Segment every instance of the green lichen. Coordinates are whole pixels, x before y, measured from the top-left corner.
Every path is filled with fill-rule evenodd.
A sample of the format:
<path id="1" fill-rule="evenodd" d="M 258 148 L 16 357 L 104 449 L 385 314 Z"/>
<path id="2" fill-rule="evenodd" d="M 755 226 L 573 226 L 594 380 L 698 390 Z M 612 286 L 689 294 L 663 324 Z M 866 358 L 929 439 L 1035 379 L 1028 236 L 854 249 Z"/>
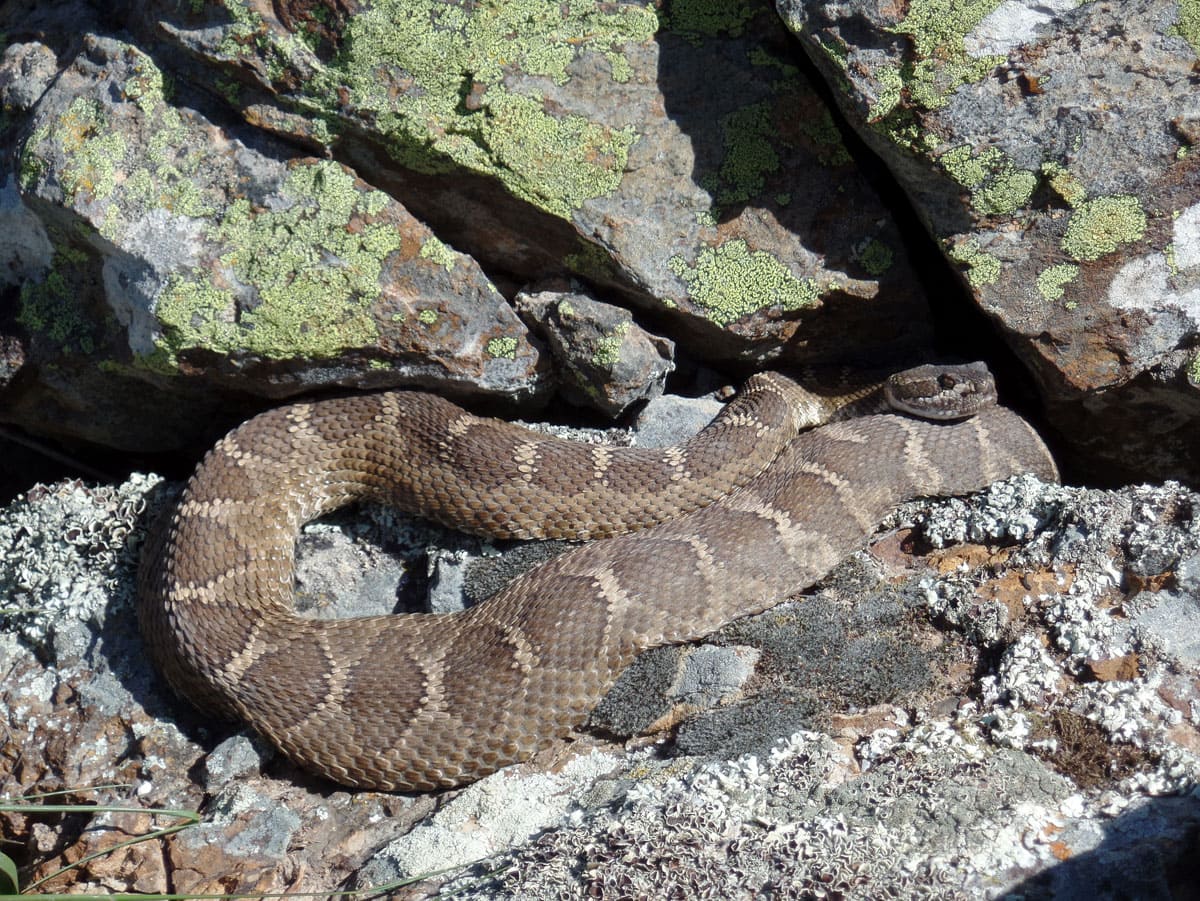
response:
<path id="1" fill-rule="evenodd" d="M 620 350 L 625 338 L 629 333 L 631 326 L 631 322 L 622 322 L 616 326 L 611 334 L 602 338 L 597 341 L 596 348 L 592 356 L 592 363 L 597 366 L 604 367 L 610 367 L 616 365 L 620 359 Z"/>
<path id="2" fill-rule="evenodd" d="M 436 323 L 438 319 L 438 315 L 436 311 L 432 309 L 424 309 L 419 312 L 417 316 L 418 321 L 426 325 L 432 325 Z"/>
<path id="3" fill-rule="evenodd" d="M 209 239 L 226 249 L 219 259 L 220 279 L 250 288 L 257 302 L 243 310 L 229 287 L 215 285 L 210 274 L 175 275 L 160 297 L 156 313 L 163 327 L 158 362 L 172 368 L 179 352 L 189 348 L 203 348 L 224 354 L 242 351 L 274 359 L 297 356 L 313 358 L 332 357 L 347 348 L 372 344 L 379 333 L 372 314 L 385 258 L 400 247 L 400 237 L 393 225 L 368 221 L 389 201 L 381 192 L 358 190 L 352 177 L 335 163 L 323 162 L 298 167 L 290 173 L 280 191 L 287 204 L 272 210 L 254 210 L 246 199 L 235 201 L 209 230 Z"/>
<path id="4" fill-rule="evenodd" d="M 563 262 L 568 270 L 582 277 L 593 281 L 602 282 L 613 277 L 613 261 L 601 246 L 580 240 L 577 252 L 564 255 Z"/>
<path id="5" fill-rule="evenodd" d="M 902 100 L 904 87 L 904 79 L 901 69 L 896 66 L 882 66 L 875 72 L 876 96 L 873 102 L 868 105 L 867 121 L 874 123 L 884 119 L 894 111 Z"/>
<path id="6" fill-rule="evenodd" d="M 818 159 L 824 166 L 839 166 L 851 164 L 852 159 L 842 139 L 841 134 L 828 110 L 823 108 L 815 117 L 805 119 L 801 124 L 801 129 L 814 143 Z"/>
<path id="7" fill-rule="evenodd" d="M 563 300 L 558 303 L 556 310 L 559 316 L 564 319 L 568 319 L 572 318 L 576 315 L 576 311 L 573 305 L 568 300 Z"/>
<path id="8" fill-rule="evenodd" d="M 487 353 L 495 358 L 500 358 L 515 359 L 517 347 L 517 341 L 515 337 L 507 336 L 509 337 L 494 338 L 488 341 L 486 348 Z"/>
<path id="9" fill-rule="evenodd" d="M 1004 57 L 997 55 L 974 58 L 966 52 L 963 40 L 978 24 L 1000 4 L 999 0 L 913 0 L 909 4 L 905 18 L 890 30 L 909 36 L 913 41 L 914 61 L 905 65 L 901 75 L 911 101 L 925 109 L 934 110 L 943 107 L 960 85 L 980 80 L 1004 61 Z"/>
<path id="10" fill-rule="evenodd" d="M 747 106 L 722 118 L 721 124 L 724 140 L 725 156 L 719 169 L 720 186 L 716 195 L 718 206 L 724 206 L 745 202 L 758 195 L 764 188 L 766 175 L 778 171 L 781 162 L 774 148 L 775 130 L 770 117 L 770 104 L 765 101 Z"/>
<path id="11" fill-rule="evenodd" d="M 78 96 L 60 117 L 50 125 L 46 137 L 61 148 L 65 161 L 60 171 L 60 180 L 66 199 L 71 204 L 80 193 L 86 193 L 91 200 L 106 200 L 116 188 L 118 171 L 124 171 L 123 163 L 126 151 L 126 142 L 121 133 L 114 129 L 106 111 L 98 101 Z"/>
<path id="12" fill-rule="evenodd" d="M 1065 202 L 1072 206 L 1076 206 L 1086 199 L 1086 189 L 1076 176 L 1065 167 L 1054 161 L 1044 163 L 1041 167 L 1041 171 L 1051 189 L 1055 191 Z"/>
<path id="13" fill-rule="evenodd" d="M 813 306 L 819 300 L 820 292 L 814 279 L 797 279 L 782 262 L 765 251 L 750 251 L 744 239 L 733 239 L 717 247 L 705 247 L 699 253 L 694 266 L 690 266 L 682 257 L 675 256 L 668 259 L 668 267 L 686 284 L 690 299 L 705 310 L 707 317 L 723 326 L 761 310 L 773 307 L 787 311 Z"/>
<path id="14" fill-rule="evenodd" d="M 1200 387 L 1200 353 L 1196 353 L 1190 359 L 1185 368 L 1186 376 L 1191 385 L 1195 387 Z"/>
<path id="15" fill-rule="evenodd" d="M 736 37 L 742 34 L 746 26 L 762 8 L 762 4 L 753 0 L 675 0 L 670 5 L 668 14 L 663 23 L 669 30 L 697 44 L 704 39 L 724 35 Z"/>
<path id="16" fill-rule="evenodd" d="M 28 279 L 21 286 L 16 321 L 31 332 L 40 334 L 51 342 L 65 355 L 93 353 L 96 346 L 95 326 L 83 308 L 79 284 L 92 278 L 88 270 L 88 257 L 83 251 L 56 242 L 49 272 L 40 281 Z"/>
<path id="17" fill-rule="evenodd" d="M 1061 242 L 1062 249 L 1073 258 L 1080 261 L 1089 261 L 1116 250 L 1120 245 L 1137 241 L 1144 235 L 1147 222 L 1146 216 L 1137 198 L 1130 195 L 1112 195 L 1092 199 L 1078 205 L 1069 220 Z"/>
<path id="18" fill-rule="evenodd" d="M 423 242 L 419 253 L 420 257 L 431 261 L 443 267 L 448 272 L 452 272 L 458 261 L 458 255 L 435 236 L 431 236 Z"/>
<path id="19" fill-rule="evenodd" d="M 1195 53 L 1200 57 L 1200 0 L 1180 0 L 1179 7 L 1178 20 L 1174 27 L 1175 32 L 1185 39 L 1191 46 Z"/>
<path id="20" fill-rule="evenodd" d="M 974 237 L 952 248 L 949 252 L 951 259 L 968 266 L 967 279 L 969 284 L 976 289 L 980 289 L 996 282 L 1000 275 L 1001 265 L 998 259 L 984 251 Z"/>
<path id="21" fill-rule="evenodd" d="M 460 167 L 498 178 L 514 194 L 558 216 L 567 217 L 586 200 L 611 193 L 619 184 L 635 134 L 631 127 L 612 128 L 577 115 L 549 109 L 540 95 L 512 92 L 504 79 L 510 71 L 542 76 L 560 85 L 570 79 L 569 65 L 582 54 L 599 53 L 608 58 L 614 78 L 627 79 L 632 73 L 622 53 L 625 45 L 650 41 L 659 25 L 654 10 L 630 4 L 617 6 L 590 0 L 565 5 L 523 0 L 478 3 L 469 7 L 426 0 L 380 0 L 357 13 L 347 24 L 340 53 L 328 68 L 305 84 L 310 101 L 331 113 L 339 93 L 372 118 L 396 161 L 423 172 L 448 172 Z"/>
<path id="22" fill-rule="evenodd" d="M 875 238 L 871 238 L 865 243 L 857 254 L 857 261 L 869 274 L 877 277 L 886 272 L 892 265 L 894 261 L 894 255 L 892 249 L 885 243 Z"/>
<path id="23" fill-rule="evenodd" d="M 1063 297 L 1065 286 L 1076 278 L 1080 268 L 1073 264 L 1058 264 L 1041 271 L 1037 277 L 1036 284 L 1038 290 L 1042 297 L 1048 301 L 1057 301 Z"/>
<path id="24" fill-rule="evenodd" d="M 973 209 L 985 216 L 1008 215 L 1023 207 L 1028 201 L 1037 185 L 1037 175 L 1029 170 L 1018 169 L 1006 155 L 996 147 L 989 147 L 975 155 L 967 144 L 949 149 L 938 158 L 938 162 L 953 179 L 971 192 Z"/>

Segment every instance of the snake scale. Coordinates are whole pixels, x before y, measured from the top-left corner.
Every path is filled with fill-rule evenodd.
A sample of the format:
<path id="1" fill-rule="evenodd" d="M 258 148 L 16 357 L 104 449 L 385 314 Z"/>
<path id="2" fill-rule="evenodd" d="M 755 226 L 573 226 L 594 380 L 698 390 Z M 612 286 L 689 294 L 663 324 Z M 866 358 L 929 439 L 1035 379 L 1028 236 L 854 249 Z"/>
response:
<path id="1" fill-rule="evenodd" d="M 714 422 L 689 442 L 664 450 L 597 447 L 548 438 L 499 421 L 478 418 L 431 394 L 401 391 L 296 404 L 263 413 L 234 430 L 212 449 L 192 477 L 175 509 L 150 532 L 139 576 L 139 617 L 150 654 L 173 687 L 209 714 L 245 719 L 300 765 L 345 785 L 392 790 L 424 790 L 463 784 L 530 755 L 579 724 L 632 658 L 647 647 L 699 638 L 735 618 L 762 611 L 814 582 L 865 541 L 893 505 L 915 496 L 966 493 L 1021 471 L 1056 478 L 1054 462 L 1033 429 L 1004 407 L 986 406 L 970 418 L 937 423 L 889 413 L 839 421 L 796 436 L 796 428 L 827 417 L 850 397 L 819 398 L 780 373 L 754 375 Z M 581 546 L 529 572 L 487 601 L 458 614 L 379 616 L 328 621 L 299 618 L 292 609 L 294 544 L 303 523 L 355 499 L 381 500 L 474 532 L 512 537 L 610 537 Z M 934 373 L 934 381 L 954 395 L 967 381 Z M 975 412 L 961 396 L 950 413 Z"/>

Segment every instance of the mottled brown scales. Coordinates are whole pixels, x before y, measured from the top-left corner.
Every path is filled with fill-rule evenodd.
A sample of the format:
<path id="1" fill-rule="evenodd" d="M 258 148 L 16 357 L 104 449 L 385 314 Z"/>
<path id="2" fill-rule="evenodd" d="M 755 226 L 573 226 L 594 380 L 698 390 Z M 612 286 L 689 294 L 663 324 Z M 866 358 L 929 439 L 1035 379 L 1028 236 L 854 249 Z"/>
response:
<path id="1" fill-rule="evenodd" d="M 434 396 L 403 392 L 323 401 L 271 411 L 244 424 L 214 448 L 191 479 L 176 510 L 149 538 L 140 577 L 139 612 L 150 653 L 173 686 L 210 713 L 243 717 L 301 765 L 346 785 L 418 791 L 460 784 L 530 755 L 579 724 L 635 654 L 651 646 L 699 638 L 738 616 L 755 613 L 808 586 L 859 545 L 894 504 L 920 494 L 970 492 L 1018 471 L 1054 478 L 1054 464 L 1033 430 L 1012 413 L 993 407 L 966 421 L 939 423 L 889 415 L 860 418 L 794 437 L 796 429 L 826 418 L 855 394 L 818 398 L 782 376 L 770 373 L 752 377 L 744 392 L 697 438 L 668 451 L 574 445 L 473 416 Z M 526 574 L 485 603 L 459 614 L 368 617 L 333 621 L 300 619 L 292 609 L 294 540 L 303 522 L 355 498 L 384 499 L 468 530 L 505 536 L 592 537 L 650 527 L 583 546 Z M 974 386 L 933 374 L 933 380 L 968 408 Z"/>

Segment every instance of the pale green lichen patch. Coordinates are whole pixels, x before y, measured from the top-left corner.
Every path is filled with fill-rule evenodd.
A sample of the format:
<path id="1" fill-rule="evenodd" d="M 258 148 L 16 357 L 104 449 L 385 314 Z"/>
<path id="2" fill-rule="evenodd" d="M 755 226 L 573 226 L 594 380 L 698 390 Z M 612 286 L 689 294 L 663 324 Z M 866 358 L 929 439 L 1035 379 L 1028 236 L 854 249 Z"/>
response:
<path id="1" fill-rule="evenodd" d="M 975 238 L 971 238 L 953 247 L 949 252 L 950 258 L 969 267 L 966 278 L 972 287 L 979 289 L 996 282 L 1000 275 L 1001 265 L 998 259 L 984 251 Z"/>
<path id="2" fill-rule="evenodd" d="M 1055 161 L 1051 161 L 1041 165 L 1041 171 L 1051 189 L 1055 191 L 1065 202 L 1073 207 L 1086 200 L 1086 189 L 1079 179 L 1065 167 Z"/>
<path id="3" fill-rule="evenodd" d="M 613 192 L 620 181 L 635 134 L 630 127 L 614 128 L 575 114 L 551 111 L 540 95 L 513 93 L 503 80 L 509 72 L 543 76 L 561 85 L 570 79 L 569 65 L 583 53 L 599 53 L 608 58 L 614 79 L 627 79 L 633 74 L 622 48 L 651 40 L 659 25 L 654 9 L 628 4 L 615 6 L 591 0 L 562 4 L 523 0 L 478 3 L 469 7 L 426 0 L 379 0 L 349 19 L 340 54 L 329 67 L 306 85 L 310 100 L 330 112 L 335 98 L 347 91 L 353 105 L 371 116 L 397 161 L 424 172 L 447 172 L 461 166 L 500 179 L 515 195 L 565 219 L 586 200 Z"/>
<path id="4" fill-rule="evenodd" d="M 441 266 L 448 272 L 452 271 L 457 263 L 458 257 L 455 252 L 435 236 L 430 236 L 423 243 L 419 252 L 420 257 L 431 261 Z"/>
<path id="5" fill-rule="evenodd" d="M 611 367 L 619 363 L 621 346 L 631 327 L 631 323 L 623 322 L 616 326 L 611 334 L 599 339 L 592 357 L 592 363 L 597 366 Z"/>
<path id="6" fill-rule="evenodd" d="M 744 239 L 733 239 L 717 247 L 705 247 L 698 255 L 694 266 L 688 264 L 682 257 L 674 256 L 668 260 L 668 266 L 687 286 L 689 297 L 705 310 L 707 317 L 723 326 L 764 309 L 796 310 L 815 305 L 821 295 L 814 279 L 799 279 L 779 260 L 765 251 L 750 251 Z"/>
<path id="7" fill-rule="evenodd" d="M 1061 244 L 1063 250 L 1076 260 L 1089 261 L 1116 250 L 1120 245 L 1137 241 L 1144 235 L 1147 222 L 1146 216 L 1137 198 L 1131 195 L 1113 195 L 1095 198 L 1081 203 L 1077 206 L 1068 222 Z"/>
<path id="8" fill-rule="evenodd" d="M 996 147 L 990 147 L 975 155 L 969 146 L 962 145 L 948 150 L 938 158 L 938 162 L 953 179 L 971 192 L 972 206 L 980 213 L 987 216 L 1012 214 L 1027 203 L 1037 185 L 1037 175 L 1029 170 L 1018 169 L 1006 155 Z"/>
<path id="9" fill-rule="evenodd" d="M 1196 387 L 1200 387 L 1200 353 L 1195 353 L 1186 366 L 1186 375 L 1190 383 Z"/>
<path id="10" fill-rule="evenodd" d="M 724 117 L 721 121 L 725 151 L 725 155 L 719 170 L 719 185 L 714 196 L 719 207 L 745 202 L 758 195 L 764 188 L 767 175 L 779 170 L 780 160 L 774 148 L 775 129 L 770 117 L 770 104 L 765 101 L 747 106 Z"/>
<path id="11" fill-rule="evenodd" d="M 247 200 L 235 201 L 209 230 L 209 238 L 224 249 L 212 274 L 176 275 L 160 296 L 156 311 L 164 330 L 158 345 L 170 366 L 182 349 L 200 347 L 224 354 L 242 351 L 270 358 L 330 357 L 348 348 L 370 345 L 379 333 L 372 314 L 385 258 L 400 247 L 400 236 L 393 224 L 365 222 L 388 202 L 381 192 L 358 190 L 352 177 L 335 163 L 323 162 L 296 168 L 288 176 L 279 193 L 283 203 L 269 210 L 253 210 Z M 243 307 L 227 284 L 243 285 L 252 291 L 255 301 Z"/>
<path id="12" fill-rule="evenodd" d="M 1176 32 L 1190 44 L 1196 54 L 1200 57 L 1200 0 L 1180 0 L 1179 4 L 1178 21 L 1174 27 Z"/>
<path id="13" fill-rule="evenodd" d="M 500 358 L 515 359 L 517 347 L 517 342 L 516 338 L 509 336 L 490 339 L 486 346 L 486 352 L 494 358 Z"/>
<path id="14" fill-rule="evenodd" d="M 914 62 L 905 64 L 901 77 L 913 102 L 922 107 L 932 110 L 941 108 L 960 85 L 980 80 L 1004 61 L 1004 56 L 992 55 L 976 58 L 966 52 L 963 39 L 989 14 L 1000 4 L 1001 0 L 914 0 L 908 5 L 907 16 L 891 30 L 911 37 L 914 49 Z"/>
<path id="15" fill-rule="evenodd" d="M 71 104 L 69 108 L 43 131 L 35 135 L 57 143 L 65 158 L 59 179 L 68 202 L 73 202 L 78 194 L 85 191 L 91 200 L 106 200 L 115 190 L 119 173 L 123 171 L 126 143 L 120 132 L 114 129 L 104 108 L 98 101 L 79 96 Z M 30 146 L 28 152 L 37 153 L 36 147 Z M 37 168 L 30 163 L 29 173 Z"/>
<path id="16" fill-rule="evenodd" d="M 432 309 L 425 309 L 418 312 L 417 320 L 426 325 L 432 325 L 436 323 L 438 319 L 438 315 L 436 311 Z"/>
<path id="17" fill-rule="evenodd" d="M 1080 268 L 1073 264 L 1059 264 L 1047 268 L 1039 273 L 1036 280 L 1036 286 L 1042 297 L 1048 301 L 1057 301 L 1063 297 L 1065 286 L 1076 278 Z"/>

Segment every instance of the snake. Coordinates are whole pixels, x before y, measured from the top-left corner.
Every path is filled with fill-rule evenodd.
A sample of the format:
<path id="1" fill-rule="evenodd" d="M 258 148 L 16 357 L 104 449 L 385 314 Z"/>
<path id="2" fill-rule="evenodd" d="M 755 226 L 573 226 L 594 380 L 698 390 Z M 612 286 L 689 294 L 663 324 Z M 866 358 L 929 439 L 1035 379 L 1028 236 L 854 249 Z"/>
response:
<path id="1" fill-rule="evenodd" d="M 1021 472 L 1056 480 L 1055 461 L 1030 424 L 995 402 L 995 389 L 984 365 L 916 367 L 880 384 L 820 392 L 781 372 L 755 373 L 709 425 L 689 440 L 664 449 L 591 445 L 540 434 L 505 421 L 480 417 L 432 393 L 406 390 L 328 398 L 277 407 L 246 421 L 213 446 L 146 540 L 138 577 L 138 615 L 148 654 L 170 685 L 209 717 L 244 720 L 299 766 L 345 786 L 392 791 L 425 791 L 463 785 L 532 755 L 574 730 L 638 653 L 653 646 L 697 640 L 738 617 L 759 613 L 811 586 L 868 540 L 890 509 L 916 496 L 966 494 Z M 301 617 L 293 607 L 295 545 L 303 523 L 359 500 L 381 501 L 467 531 L 500 537 L 593 539 L 531 570 L 479 605 L 451 614 L 416 613 L 319 620 Z"/>

